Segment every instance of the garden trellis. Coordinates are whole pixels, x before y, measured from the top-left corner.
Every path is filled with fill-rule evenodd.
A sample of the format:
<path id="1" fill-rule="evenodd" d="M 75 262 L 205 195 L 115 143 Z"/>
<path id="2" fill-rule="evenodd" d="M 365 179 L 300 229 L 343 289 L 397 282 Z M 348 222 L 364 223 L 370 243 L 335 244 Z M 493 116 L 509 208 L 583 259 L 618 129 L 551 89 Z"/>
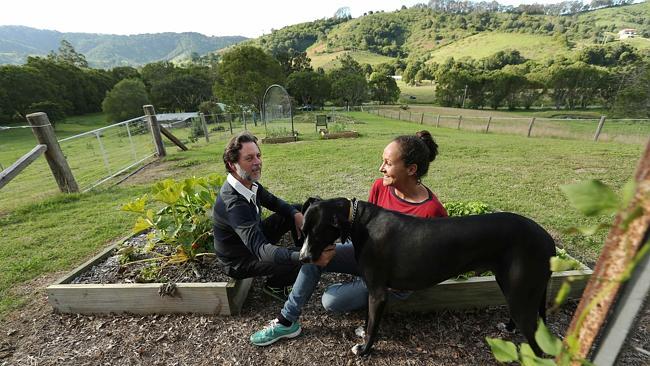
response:
<path id="1" fill-rule="evenodd" d="M 293 119 L 293 114 L 291 98 L 283 86 L 275 84 L 268 87 L 265 93 L 263 101 L 263 119 L 265 126 L 266 138 L 275 137 L 295 137 L 295 133 Z"/>

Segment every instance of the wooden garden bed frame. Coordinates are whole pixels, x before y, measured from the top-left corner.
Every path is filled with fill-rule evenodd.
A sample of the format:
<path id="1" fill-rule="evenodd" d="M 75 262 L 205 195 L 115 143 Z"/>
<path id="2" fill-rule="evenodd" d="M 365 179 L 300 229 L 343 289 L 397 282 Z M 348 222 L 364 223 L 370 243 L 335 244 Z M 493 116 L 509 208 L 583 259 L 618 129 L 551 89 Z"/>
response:
<path id="1" fill-rule="evenodd" d="M 267 144 L 275 144 L 280 143 L 295 142 L 298 140 L 296 136 L 285 136 L 281 137 L 269 137 L 262 139 L 262 143 Z"/>
<path id="2" fill-rule="evenodd" d="M 174 296 L 160 296 L 158 291 L 163 284 L 159 283 L 139 284 L 70 284 L 75 278 L 111 256 L 119 243 L 123 242 L 126 238 L 112 244 L 96 256 L 67 274 L 46 289 L 48 300 L 54 309 L 62 313 L 101 314 L 117 313 L 152 314 L 185 313 L 231 315 L 238 314 L 251 286 L 252 278 L 241 280 L 232 280 L 228 282 L 193 283 L 177 283 Z"/>
<path id="3" fill-rule="evenodd" d="M 352 131 L 332 132 L 328 132 L 325 130 L 321 130 L 320 134 L 322 139 L 328 139 L 349 138 L 355 138 L 359 137 L 359 133 L 356 131 Z"/>
<path id="4" fill-rule="evenodd" d="M 460 280 L 450 279 L 427 289 L 416 291 L 403 301 L 389 301 L 389 310 L 399 312 L 424 312 L 445 309 L 458 309 L 477 308 L 496 305 L 505 305 L 505 299 L 498 285 L 494 276 L 485 276 L 481 277 L 472 277 L 466 280 Z M 571 290 L 567 298 L 572 299 L 580 298 L 593 271 L 583 264 L 583 269 L 559 272 L 554 272 L 549 283 L 547 293 L 547 304 L 552 304 L 558 291 L 563 283 L 567 278 L 572 277 Z"/>
<path id="5" fill-rule="evenodd" d="M 162 296 L 158 293 L 161 283 L 141 284 L 70 284 L 76 277 L 111 256 L 117 245 L 127 239 L 122 239 L 108 247 L 96 256 L 67 274 L 46 289 L 49 303 L 58 311 L 64 313 L 97 314 L 120 313 L 149 314 L 186 313 L 230 315 L 239 314 L 251 286 L 252 278 L 224 282 L 200 283 L 178 283 L 174 296 Z M 413 312 L 424 312 L 445 309 L 456 309 L 475 308 L 506 304 L 494 276 L 471 277 L 466 280 L 448 280 L 427 289 L 415 292 L 405 300 L 388 302 L 390 311 Z M 547 300 L 551 303 L 564 280 L 573 276 L 569 298 L 580 298 L 592 271 L 584 265 L 583 269 L 553 273 L 548 289 Z"/>

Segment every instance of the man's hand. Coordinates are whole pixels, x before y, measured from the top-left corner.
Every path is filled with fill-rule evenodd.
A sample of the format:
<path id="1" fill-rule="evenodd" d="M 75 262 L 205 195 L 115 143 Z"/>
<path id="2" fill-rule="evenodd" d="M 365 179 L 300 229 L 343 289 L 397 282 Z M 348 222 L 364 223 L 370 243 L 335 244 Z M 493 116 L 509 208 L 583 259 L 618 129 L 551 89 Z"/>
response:
<path id="1" fill-rule="evenodd" d="M 327 246 L 323 251 L 317 261 L 316 261 L 312 263 L 320 267 L 325 267 L 331 260 L 335 255 L 336 253 L 335 248 L 335 244 L 334 244 Z"/>
<path id="2" fill-rule="evenodd" d="M 302 231 L 302 227 L 304 223 L 304 217 L 302 213 L 301 212 L 297 212 L 294 216 L 294 221 L 296 229 L 296 231 L 298 239 L 300 239 L 303 235 Z"/>

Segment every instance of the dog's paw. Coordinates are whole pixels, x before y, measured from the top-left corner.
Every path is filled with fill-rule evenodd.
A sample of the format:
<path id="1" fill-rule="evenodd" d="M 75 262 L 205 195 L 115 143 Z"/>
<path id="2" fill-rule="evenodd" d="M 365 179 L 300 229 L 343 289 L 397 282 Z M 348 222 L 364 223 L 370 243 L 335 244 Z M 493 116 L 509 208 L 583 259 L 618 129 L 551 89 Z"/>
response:
<path id="1" fill-rule="evenodd" d="M 355 344 L 357 345 L 353 346 L 351 350 L 353 354 L 358 355 L 360 355 L 364 348 L 364 345 L 362 344 Z"/>
<path id="2" fill-rule="evenodd" d="M 356 328 L 354 332 L 356 336 L 360 338 L 364 338 L 366 334 L 365 329 L 363 326 L 360 326 Z"/>

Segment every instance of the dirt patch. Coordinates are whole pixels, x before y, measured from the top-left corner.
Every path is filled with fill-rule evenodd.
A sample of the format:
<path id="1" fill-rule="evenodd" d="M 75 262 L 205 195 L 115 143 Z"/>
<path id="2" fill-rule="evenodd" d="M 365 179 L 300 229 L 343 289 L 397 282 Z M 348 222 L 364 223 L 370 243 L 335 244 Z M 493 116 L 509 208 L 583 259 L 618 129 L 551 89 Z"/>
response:
<path id="1" fill-rule="evenodd" d="M 31 302 L 5 319 L 0 334 L 0 365 L 253 365 L 497 365 L 484 339 L 488 336 L 523 342 L 521 335 L 504 334 L 497 329 L 496 324 L 507 320 L 508 314 L 505 306 L 463 311 L 444 311 L 426 314 L 386 314 L 381 327 L 381 336 L 370 357 L 362 360 L 351 354 L 350 349 L 358 341 L 353 330 L 363 324 L 364 312 L 338 316 L 325 312 L 320 304 L 320 297 L 325 285 L 341 278 L 327 273 L 305 310 L 302 318 L 303 334 L 295 339 L 282 341 L 270 346 L 261 348 L 251 345 L 248 340 L 249 336 L 277 315 L 283 304 L 264 295 L 261 290 L 261 281 L 256 279 L 240 315 L 231 317 L 191 315 L 170 315 L 138 316 L 132 315 L 86 316 L 54 313 L 46 299 L 44 288 L 62 274 L 59 273 L 38 279 L 21 288 L 19 293 L 30 294 Z M 650 357 L 635 348 L 650 350 L 650 310 L 647 304 L 636 326 L 617 365 L 634 365 L 649 364 Z M 557 313 L 548 315 L 549 328 L 556 334 L 564 334 L 577 303 L 571 302 Z"/>

